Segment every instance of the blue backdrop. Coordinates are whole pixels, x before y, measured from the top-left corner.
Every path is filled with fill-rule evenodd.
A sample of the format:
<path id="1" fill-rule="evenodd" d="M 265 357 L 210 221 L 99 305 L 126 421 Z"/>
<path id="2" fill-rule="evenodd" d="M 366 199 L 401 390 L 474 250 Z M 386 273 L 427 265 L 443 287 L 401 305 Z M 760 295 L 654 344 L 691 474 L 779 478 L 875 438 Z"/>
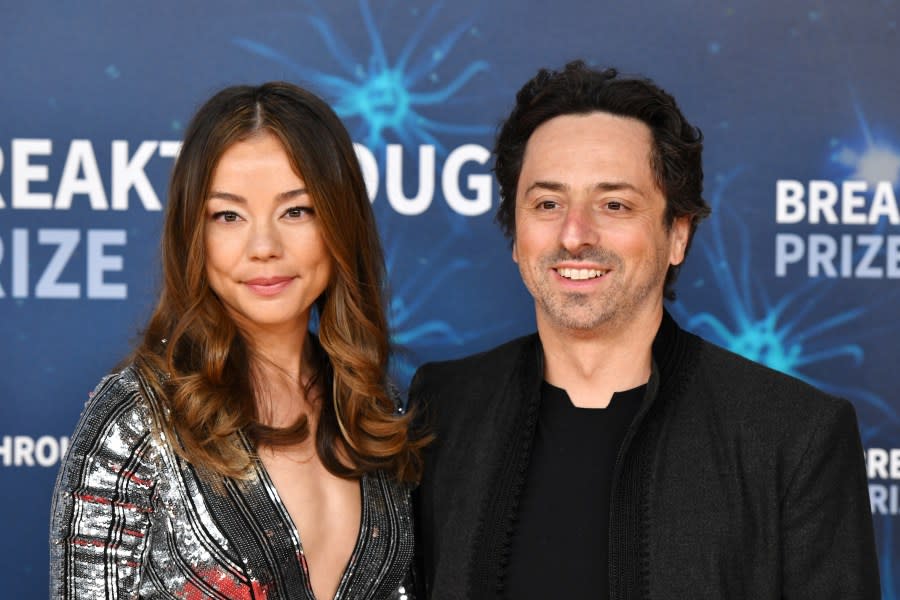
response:
<path id="1" fill-rule="evenodd" d="M 398 349 L 393 370 L 402 385 L 422 361 L 471 353 L 533 329 L 533 309 L 493 218 L 498 199 L 486 151 L 519 86 L 541 66 L 559 66 L 572 57 L 651 76 L 677 97 L 685 112 L 706 134 L 707 195 L 715 213 L 700 229 L 671 309 L 683 325 L 727 347 L 850 399 L 857 407 L 866 452 L 885 598 L 900 598 L 897 519 L 900 508 L 900 403 L 897 387 L 900 216 L 896 199 L 900 164 L 900 93 L 898 7 L 894 0 L 846 2 L 582 1 L 315 1 L 185 3 L 161 0 L 140 6 L 115 2 L 7 3 L 0 11 L 0 257 L 0 517 L 6 542 L 0 548 L 0 575 L 9 598 L 40 598 L 46 594 L 48 502 L 60 457 L 88 393 L 102 375 L 126 355 L 153 302 L 158 276 L 155 260 L 166 182 L 186 121 L 201 102 L 224 85 L 284 78 L 308 86 L 327 98 L 344 119 L 357 142 L 388 256 L 392 289 L 391 320 Z"/>

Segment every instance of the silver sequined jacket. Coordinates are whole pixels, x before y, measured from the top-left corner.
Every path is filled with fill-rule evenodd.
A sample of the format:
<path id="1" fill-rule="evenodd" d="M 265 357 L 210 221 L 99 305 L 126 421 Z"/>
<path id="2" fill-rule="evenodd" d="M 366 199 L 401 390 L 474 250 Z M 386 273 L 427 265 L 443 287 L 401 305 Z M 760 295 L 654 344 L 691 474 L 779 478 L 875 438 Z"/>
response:
<path id="1" fill-rule="evenodd" d="M 263 467 L 257 464 L 255 477 L 247 483 L 224 479 L 224 485 L 215 487 L 177 456 L 159 426 L 160 405 L 135 369 L 129 368 L 103 379 L 85 408 L 60 471 L 53 496 L 50 537 L 50 598 L 110 599 L 114 598 L 253 599 L 263 600 L 292 599 L 314 600 L 299 534 Z M 359 537 L 334 599 L 413 599 L 409 578 L 414 541 L 408 488 L 379 473 L 361 479 L 362 509 Z"/>

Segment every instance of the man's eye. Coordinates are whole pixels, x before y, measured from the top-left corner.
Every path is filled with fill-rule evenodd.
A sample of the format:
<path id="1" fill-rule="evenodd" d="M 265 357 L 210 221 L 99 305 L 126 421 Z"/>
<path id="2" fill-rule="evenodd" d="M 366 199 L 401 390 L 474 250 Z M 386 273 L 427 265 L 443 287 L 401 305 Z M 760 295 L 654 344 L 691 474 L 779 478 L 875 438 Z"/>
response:
<path id="1" fill-rule="evenodd" d="M 544 200 L 538 203 L 537 208 L 544 210 L 550 210 L 554 209 L 558 207 L 558 202 L 551 200 Z"/>
<path id="2" fill-rule="evenodd" d="M 230 211 L 219 211 L 213 214 L 213 220 L 215 221 L 231 223 L 232 222 L 236 222 L 240 217 L 236 212 Z"/>
<path id="3" fill-rule="evenodd" d="M 611 210 L 616 211 L 621 210 L 625 208 L 624 204 L 618 201 L 610 201 L 608 202 L 607 203 L 607 208 Z"/>

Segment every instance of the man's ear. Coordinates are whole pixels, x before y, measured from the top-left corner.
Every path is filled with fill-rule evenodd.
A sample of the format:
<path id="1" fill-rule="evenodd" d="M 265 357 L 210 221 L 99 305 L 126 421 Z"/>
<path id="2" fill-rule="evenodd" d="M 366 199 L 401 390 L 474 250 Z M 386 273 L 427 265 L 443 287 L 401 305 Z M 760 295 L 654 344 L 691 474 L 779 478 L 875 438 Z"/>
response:
<path id="1" fill-rule="evenodd" d="M 689 239 L 691 226 L 690 217 L 686 216 L 682 216 L 674 219 L 669 232 L 670 248 L 669 261 L 671 265 L 679 265 L 684 261 L 687 246 Z"/>

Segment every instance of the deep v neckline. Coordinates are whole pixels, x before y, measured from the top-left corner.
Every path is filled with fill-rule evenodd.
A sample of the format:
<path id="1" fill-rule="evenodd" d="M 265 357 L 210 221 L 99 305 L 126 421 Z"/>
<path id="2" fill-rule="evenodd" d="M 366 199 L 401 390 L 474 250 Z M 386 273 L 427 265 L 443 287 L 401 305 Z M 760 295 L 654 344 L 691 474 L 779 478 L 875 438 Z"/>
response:
<path id="1" fill-rule="evenodd" d="M 360 523 L 353 549 L 343 569 L 339 583 L 333 598 L 327 599 L 320 599 L 316 597 L 312 588 L 308 562 L 299 530 L 282 499 L 261 458 L 257 456 L 254 461 L 259 480 L 265 489 L 280 517 L 285 523 L 289 532 L 304 574 L 305 592 L 307 600 L 340 600 L 352 582 L 355 571 L 352 567 L 358 559 L 369 524 L 368 495 L 367 475 L 362 476 L 359 481 L 360 491 Z M 244 443 L 249 446 L 249 441 L 245 439 Z"/>

